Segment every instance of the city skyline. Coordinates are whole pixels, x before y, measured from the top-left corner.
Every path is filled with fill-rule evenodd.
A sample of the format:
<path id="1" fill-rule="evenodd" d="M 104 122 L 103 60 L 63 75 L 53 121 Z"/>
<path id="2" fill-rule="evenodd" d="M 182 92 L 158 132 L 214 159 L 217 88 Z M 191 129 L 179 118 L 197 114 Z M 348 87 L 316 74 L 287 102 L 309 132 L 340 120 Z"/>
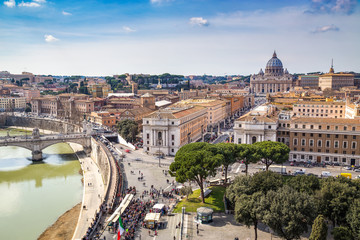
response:
<path id="1" fill-rule="evenodd" d="M 15 73 L 27 71 L 37 74 L 72 75 L 107 75 L 120 74 L 124 72 L 158 74 L 165 72 L 188 75 L 197 74 L 224 75 L 257 73 L 260 68 L 264 69 L 274 50 L 290 73 L 303 73 L 317 71 L 327 72 L 333 57 L 335 71 L 360 71 L 360 63 L 357 57 L 360 52 L 360 48 L 357 43 L 360 36 L 360 18 L 358 1 L 350 0 L 337 1 L 331 0 L 303 0 L 294 2 L 284 1 L 211 1 L 197 0 L 193 1 L 175 0 L 113 1 L 49 1 L 43 0 L 23 1 L 10 0 L 0 2 L 0 52 L 0 71 L 5 70 Z"/>

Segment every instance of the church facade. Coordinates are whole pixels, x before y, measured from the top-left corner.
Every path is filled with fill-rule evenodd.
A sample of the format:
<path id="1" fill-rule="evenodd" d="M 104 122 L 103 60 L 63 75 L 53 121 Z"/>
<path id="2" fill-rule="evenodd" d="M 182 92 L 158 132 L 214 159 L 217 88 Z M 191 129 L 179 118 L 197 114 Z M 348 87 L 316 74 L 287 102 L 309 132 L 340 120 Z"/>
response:
<path id="1" fill-rule="evenodd" d="M 274 52 L 272 58 L 268 61 L 265 70 L 265 74 L 261 68 L 258 74 L 254 74 L 250 76 L 250 89 L 251 93 L 255 93 L 257 95 L 265 95 L 268 93 L 272 93 L 289 91 L 293 84 L 293 77 L 286 69 L 284 70 L 281 60 L 277 58 L 276 52 Z"/>

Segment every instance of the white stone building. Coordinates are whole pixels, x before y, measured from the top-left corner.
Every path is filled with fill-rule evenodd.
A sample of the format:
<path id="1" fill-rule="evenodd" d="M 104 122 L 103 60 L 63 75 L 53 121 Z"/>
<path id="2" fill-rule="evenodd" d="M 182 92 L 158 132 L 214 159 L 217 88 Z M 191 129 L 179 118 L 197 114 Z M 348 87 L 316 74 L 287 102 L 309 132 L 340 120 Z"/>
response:
<path id="1" fill-rule="evenodd" d="M 293 77 L 286 69 L 284 70 L 281 60 L 277 58 L 276 52 L 274 52 L 273 57 L 268 61 L 265 70 L 265 74 L 261 68 L 258 74 L 254 74 L 250 76 L 250 87 L 251 93 L 255 93 L 257 95 L 266 95 L 267 93 L 271 93 L 289 91 L 293 84 Z"/>
<path id="2" fill-rule="evenodd" d="M 276 141 L 278 121 L 277 117 L 270 117 L 270 115 L 274 113 L 276 109 L 271 105 L 263 105 L 256 108 L 252 111 L 245 115 L 237 119 L 234 124 L 234 142 L 240 144 L 244 143 L 248 144 L 252 144 L 256 142 L 267 141 Z"/>
<path id="3" fill-rule="evenodd" d="M 143 119 L 143 150 L 153 154 L 169 155 L 174 156 L 181 146 L 196 141 L 201 138 L 207 127 L 207 110 L 205 107 L 197 106 L 189 106 L 185 107 L 169 108 L 159 110 L 151 114 Z"/>

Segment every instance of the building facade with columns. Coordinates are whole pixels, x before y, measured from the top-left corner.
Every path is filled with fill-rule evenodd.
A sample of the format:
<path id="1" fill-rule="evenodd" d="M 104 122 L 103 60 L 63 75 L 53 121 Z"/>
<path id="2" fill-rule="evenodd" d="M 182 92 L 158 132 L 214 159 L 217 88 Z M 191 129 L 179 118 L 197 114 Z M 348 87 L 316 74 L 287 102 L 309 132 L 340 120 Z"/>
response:
<path id="1" fill-rule="evenodd" d="M 167 155 L 174 156 L 181 146 L 199 140 L 203 135 L 207 127 L 207 108 L 200 106 L 187 106 L 185 107 L 169 107 L 165 109 L 161 109 L 143 118 L 143 147 L 144 151 L 153 154 Z"/>
<path id="2" fill-rule="evenodd" d="M 282 92 L 289 91 L 293 84 L 293 76 L 289 73 L 287 69 L 284 70 L 281 60 L 277 58 L 276 52 L 274 52 L 272 58 L 268 61 L 265 70 L 265 74 L 261 68 L 258 74 L 254 74 L 250 76 L 250 89 L 251 93 L 255 93 L 257 95 L 266 95 L 267 93 Z"/>
<path id="3" fill-rule="evenodd" d="M 271 116 L 276 109 L 270 105 L 262 105 L 245 115 L 237 119 L 234 124 L 234 142 L 240 144 L 252 144 L 256 142 L 267 141 L 277 141 L 277 129 L 278 121 L 277 117 Z"/>

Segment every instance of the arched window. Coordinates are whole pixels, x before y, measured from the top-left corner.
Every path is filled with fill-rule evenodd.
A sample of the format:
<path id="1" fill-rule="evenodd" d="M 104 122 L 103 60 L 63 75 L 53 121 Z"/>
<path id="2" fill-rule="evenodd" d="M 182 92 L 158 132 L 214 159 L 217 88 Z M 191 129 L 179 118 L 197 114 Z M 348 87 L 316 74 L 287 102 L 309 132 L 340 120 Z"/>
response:
<path id="1" fill-rule="evenodd" d="M 254 137 L 253 135 L 252 140 L 252 144 L 256 143 L 256 139 L 257 140 L 255 135 Z"/>

